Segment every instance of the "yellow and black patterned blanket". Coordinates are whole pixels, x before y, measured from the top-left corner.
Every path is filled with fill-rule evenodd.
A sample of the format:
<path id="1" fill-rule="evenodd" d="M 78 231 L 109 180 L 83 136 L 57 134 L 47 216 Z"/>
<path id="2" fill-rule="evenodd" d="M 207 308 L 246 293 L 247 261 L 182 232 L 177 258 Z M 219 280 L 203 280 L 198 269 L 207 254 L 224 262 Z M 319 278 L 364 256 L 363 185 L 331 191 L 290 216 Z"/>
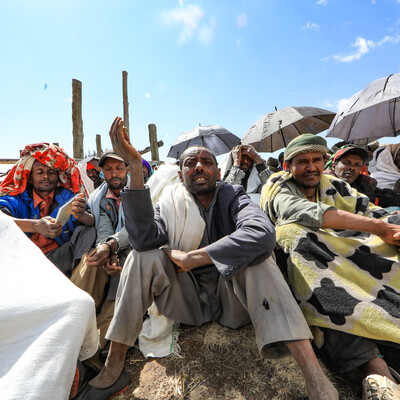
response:
<path id="1" fill-rule="evenodd" d="M 400 343 L 400 278 L 399 249 L 384 242 L 377 236 L 360 232 L 325 229 L 310 229 L 297 223 L 281 224 L 277 227 L 277 243 L 289 255 L 288 278 L 294 294 L 310 326 L 325 327 L 369 338 Z M 382 217 L 393 223 L 400 221 L 399 216 L 390 216 L 382 210 L 356 196 L 349 190 L 350 186 L 330 176 L 324 175 L 320 184 L 320 201 L 340 209 L 372 217 Z M 261 204 L 265 205 L 272 220 L 277 223 L 273 202 L 280 189 L 291 176 L 287 173 L 279 173 L 272 176 L 263 191 Z"/>

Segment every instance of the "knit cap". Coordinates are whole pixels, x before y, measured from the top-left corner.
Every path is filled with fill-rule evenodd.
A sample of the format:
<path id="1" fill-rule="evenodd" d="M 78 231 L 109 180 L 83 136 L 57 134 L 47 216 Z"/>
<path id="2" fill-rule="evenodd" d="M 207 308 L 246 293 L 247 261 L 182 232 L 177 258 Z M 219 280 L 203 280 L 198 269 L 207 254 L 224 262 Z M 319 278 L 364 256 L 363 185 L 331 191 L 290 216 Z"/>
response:
<path id="1" fill-rule="evenodd" d="M 327 143 L 325 139 L 319 136 L 313 134 L 307 133 L 299 136 L 292 140 L 288 145 L 285 150 L 284 155 L 284 161 L 290 161 L 294 157 L 300 154 L 312 152 L 317 152 L 321 153 L 325 156 L 328 150 Z"/>

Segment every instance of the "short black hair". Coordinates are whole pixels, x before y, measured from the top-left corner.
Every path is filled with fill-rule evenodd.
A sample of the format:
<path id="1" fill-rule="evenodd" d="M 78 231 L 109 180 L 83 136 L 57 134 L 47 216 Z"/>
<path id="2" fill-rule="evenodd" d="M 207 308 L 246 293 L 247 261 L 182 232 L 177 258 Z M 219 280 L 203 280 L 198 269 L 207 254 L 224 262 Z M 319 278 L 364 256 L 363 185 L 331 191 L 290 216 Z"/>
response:
<path id="1" fill-rule="evenodd" d="M 215 155 L 207 148 L 203 146 L 194 145 L 185 149 L 181 154 L 179 158 L 179 167 L 181 171 L 182 169 L 182 168 L 184 160 L 184 156 L 190 149 L 197 148 L 201 150 L 205 150 L 209 152 L 212 156 L 217 167 L 218 167 L 218 163 Z"/>

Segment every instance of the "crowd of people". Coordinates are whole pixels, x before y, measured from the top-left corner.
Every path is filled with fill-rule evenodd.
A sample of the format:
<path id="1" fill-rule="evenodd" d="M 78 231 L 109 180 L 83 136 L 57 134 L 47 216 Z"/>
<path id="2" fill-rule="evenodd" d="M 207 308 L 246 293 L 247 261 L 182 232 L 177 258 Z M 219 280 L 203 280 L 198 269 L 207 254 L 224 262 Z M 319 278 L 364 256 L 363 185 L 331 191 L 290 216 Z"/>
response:
<path id="1" fill-rule="evenodd" d="M 22 373 L 20 365 L 36 365 L 52 355 L 44 355 L 40 348 L 56 347 L 62 368 L 46 361 L 50 368 L 60 371 L 59 384 L 47 389 L 59 399 L 106 399 L 126 389 L 129 380 L 124 368 L 126 353 L 139 339 L 162 354 L 161 334 L 149 335 L 151 325 L 169 329 L 176 323 L 198 326 L 213 320 L 233 329 L 252 323 L 260 356 L 277 359 L 291 352 L 303 374 L 309 400 L 338 400 L 338 391 L 324 373 L 316 356 L 316 351 L 332 370 L 342 373 L 358 370 L 363 372 L 363 399 L 400 399 L 400 376 L 384 359 L 385 351 L 396 352 L 400 343 L 400 269 L 398 248 L 400 241 L 400 144 L 381 146 L 376 142 L 363 147 L 345 142 L 330 150 L 324 138 L 311 134 L 303 134 L 292 140 L 276 160 L 270 157 L 266 162 L 250 145 L 237 145 L 227 156 L 221 172 L 214 154 L 203 146 L 188 147 L 181 155 L 177 165 L 165 165 L 155 171 L 130 142 L 122 119 L 117 117 L 109 130 L 113 149 L 103 153 L 100 158 L 90 157 L 77 163 L 58 146 L 45 143 L 26 145 L 19 160 L 0 184 L 1 232 L 2 254 L 17 269 L 50 268 L 51 283 L 40 275 L 32 287 L 32 272 L 21 275 L 18 284 L 25 292 L 29 307 L 16 302 L 11 287 L 0 294 L 7 302 L 1 321 L 6 320 L 18 342 L 17 351 L 6 336 L 0 335 L 0 355 L 9 360 L 0 371 L 0 394 L 6 393 L 6 399 L 40 398 L 42 373 L 29 377 L 39 381 L 29 389 L 16 384 L 15 376 Z M 58 338 L 66 323 L 74 325 L 75 335 L 67 345 Z M 42 347 L 31 352 L 32 340 L 27 333 L 33 330 L 42 338 Z M 60 333 L 52 336 L 53 344 L 46 344 L 46 331 L 57 325 Z M 37 327 L 31 328 L 34 313 L 42 315 Z M 53 299 L 44 305 L 35 299 L 40 295 Z M 48 309 L 68 317 L 59 322 Z M 1 281 L 12 281 L 9 267 Z M 64 222 L 60 216 L 70 209 Z M 97 322 L 98 337 L 93 334 Z"/>

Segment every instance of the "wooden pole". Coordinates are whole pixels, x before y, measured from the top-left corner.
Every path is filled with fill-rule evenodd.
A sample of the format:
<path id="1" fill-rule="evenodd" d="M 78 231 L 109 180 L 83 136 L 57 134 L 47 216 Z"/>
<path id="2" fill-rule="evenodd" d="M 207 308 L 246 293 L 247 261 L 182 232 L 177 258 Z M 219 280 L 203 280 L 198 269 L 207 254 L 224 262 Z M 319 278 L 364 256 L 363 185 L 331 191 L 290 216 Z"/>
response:
<path id="1" fill-rule="evenodd" d="M 151 147 L 149 146 L 148 145 L 145 149 L 141 150 L 139 150 L 139 153 L 142 155 L 151 151 Z M 163 141 L 158 141 L 157 143 L 157 147 L 162 147 L 164 145 Z"/>
<path id="2" fill-rule="evenodd" d="M 76 159 L 84 159 L 83 142 L 83 132 L 82 109 L 82 83 L 78 80 L 72 79 L 72 108 L 73 138 L 73 157 Z"/>
<path id="3" fill-rule="evenodd" d="M 96 136 L 96 147 L 97 157 L 99 157 L 100 158 L 102 154 L 101 140 L 101 136 L 102 135 L 98 134 Z"/>
<path id="4" fill-rule="evenodd" d="M 129 104 L 128 100 L 127 79 L 127 75 L 128 75 L 127 71 L 122 71 L 123 91 L 123 114 L 124 124 L 127 130 L 128 136 L 128 138 L 130 134 L 129 131 Z"/>
<path id="5" fill-rule="evenodd" d="M 159 161 L 159 156 L 157 140 L 157 129 L 155 124 L 150 124 L 148 125 L 149 133 L 149 139 L 151 150 L 151 155 L 152 161 Z"/>

